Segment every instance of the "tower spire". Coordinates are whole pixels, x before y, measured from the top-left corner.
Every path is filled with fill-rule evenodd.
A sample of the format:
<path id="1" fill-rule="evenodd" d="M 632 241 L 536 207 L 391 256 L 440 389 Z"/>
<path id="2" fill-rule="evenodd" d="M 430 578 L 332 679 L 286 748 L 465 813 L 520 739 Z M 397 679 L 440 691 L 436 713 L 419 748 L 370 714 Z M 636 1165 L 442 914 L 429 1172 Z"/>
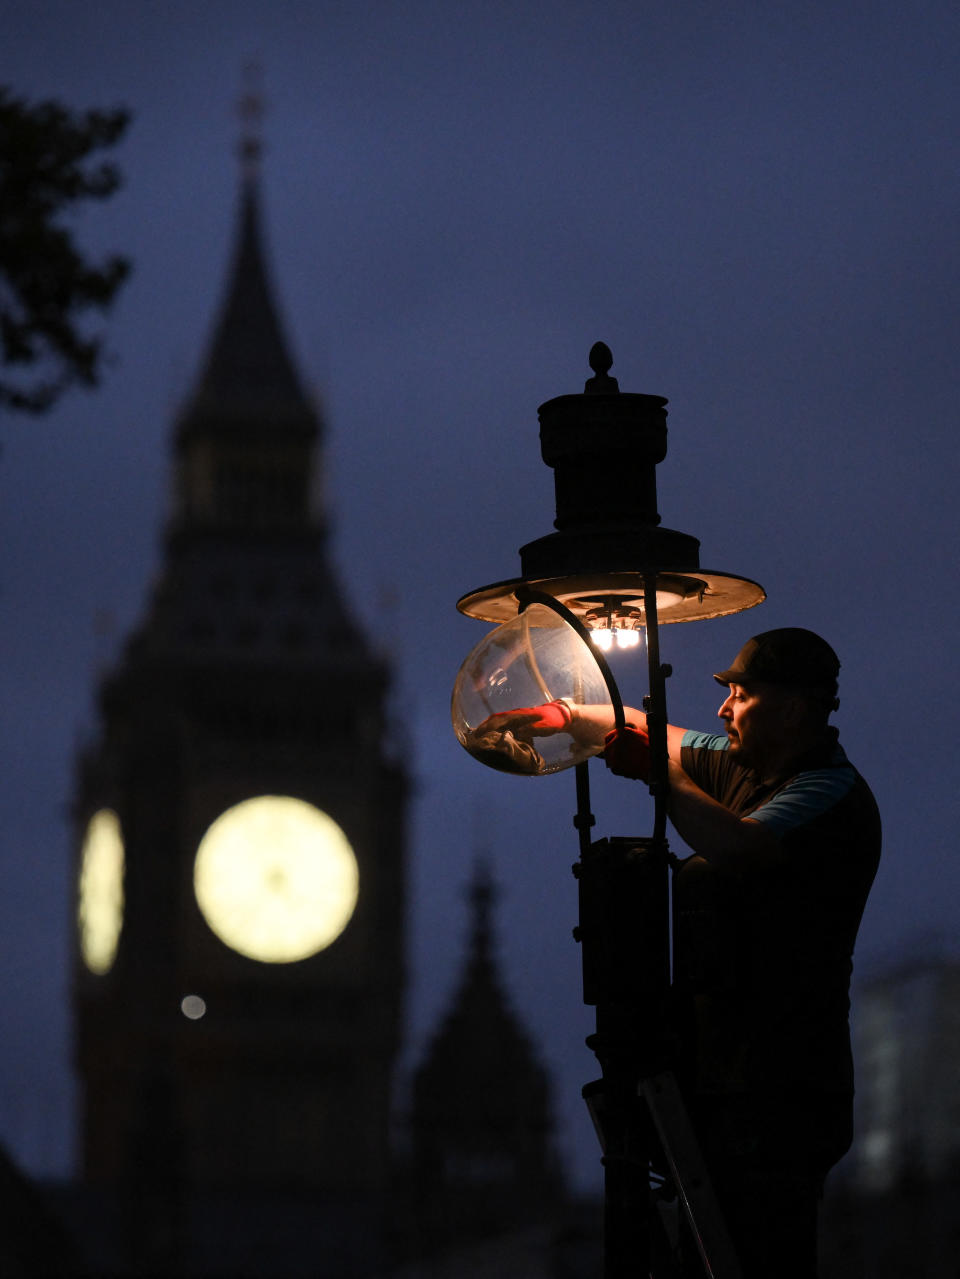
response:
<path id="1" fill-rule="evenodd" d="M 263 96 L 248 85 L 239 102 L 242 127 L 239 149 L 241 180 L 238 227 L 225 291 L 207 355 L 185 415 L 192 419 L 210 409 L 222 418 L 226 412 L 236 419 L 258 411 L 263 401 L 269 400 L 273 407 L 272 418 L 282 406 L 287 417 L 296 416 L 307 433 L 316 434 L 315 414 L 300 385 L 272 291 L 265 262 L 260 195 L 260 178 L 263 147 L 260 125 L 263 113 Z"/>
<path id="2" fill-rule="evenodd" d="M 224 293 L 197 381 L 178 418 L 175 440 L 177 467 L 174 533 L 239 523 L 295 525 L 323 528 L 325 512 L 314 509 L 311 494 L 324 491 L 322 474 L 311 487 L 311 478 L 323 465 L 315 455 L 322 428 L 321 417 L 304 392 L 288 346 L 266 267 L 260 209 L 261 121 L 264 107 L 255 64 L 246 67 L 244 90 L 237 105 L 241 122 L 239 219 Z"/>
<path id="3" fill-rule="evenodd" d="M 325 554 L 327 512 L 321 503 L 324 486 L 321 417 L 304 393 L 287 346 L 266 267 L 260 226 L 259 129 L 262 99 L 250 80 L 241 103 L 244 122 L 238 227 L 221 304 L 194 389 L 175 422 L 172 512 L 166 529 L 167 566 L 155 592 L 150 617 L 137 636 L 138 651 L 177 653 L 183 657 L 229 649 L 250 659 L 302 663 L 312 654 L 348 651 L 363 665 L 371 657 Z M 373 684 L 380 687 L 380 668 L 372 662 Z M 211 582 L 226 595 L 212 597 Z"/>

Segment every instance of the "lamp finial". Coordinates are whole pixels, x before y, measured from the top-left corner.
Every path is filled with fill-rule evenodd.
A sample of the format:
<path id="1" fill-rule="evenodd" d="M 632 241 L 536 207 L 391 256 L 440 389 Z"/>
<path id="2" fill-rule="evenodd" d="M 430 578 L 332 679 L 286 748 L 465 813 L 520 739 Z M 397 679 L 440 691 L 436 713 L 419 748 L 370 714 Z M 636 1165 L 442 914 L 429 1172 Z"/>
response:
<path id="1" fill-rule="evenodd" d="M 595 376 L 587 380 L 585 384 L 585 393 L 611 393 L 620 391 L 617 380 L 608 374 L 613 362 L 613 357 L 609 347 L 603 342 L 597 341 L 592 347 L 589 353 L 588 362 Z"/>

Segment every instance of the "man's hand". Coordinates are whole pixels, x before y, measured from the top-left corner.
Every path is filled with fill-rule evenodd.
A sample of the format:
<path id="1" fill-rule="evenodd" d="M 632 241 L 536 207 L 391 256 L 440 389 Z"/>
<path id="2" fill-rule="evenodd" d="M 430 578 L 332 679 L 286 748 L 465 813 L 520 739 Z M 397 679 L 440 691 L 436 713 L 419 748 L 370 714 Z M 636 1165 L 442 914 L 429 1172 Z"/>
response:
<path id="1" fill-rule="evenodd" d="M 476 729 L 477 733 L 510 731 L 519 741 L 529 741 L 536 736 L 547 736 L 569 729 L 572 719 L 571 709 L 560 699 L 534 707 L 513 709 L 491 715 Z"/>
<path id="2" fill-rule="evenodd" d="M 649 737 L 645 729 L 628 724 L 621 730 L 615 729 L 605 736 L 605 747 L 602 756 L 608 769 L 617 775 L 645 782 L 649 781 L 650 763 Z"/>

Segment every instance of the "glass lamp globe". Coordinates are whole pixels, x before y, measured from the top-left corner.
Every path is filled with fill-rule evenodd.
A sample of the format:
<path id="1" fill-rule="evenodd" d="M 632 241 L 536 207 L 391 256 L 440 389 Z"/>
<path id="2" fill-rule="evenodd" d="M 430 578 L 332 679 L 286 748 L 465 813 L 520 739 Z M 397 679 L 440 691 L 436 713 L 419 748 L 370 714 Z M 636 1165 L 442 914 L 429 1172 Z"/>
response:
<path id="1" fill-rule="evenodd" d="M 500 771 L 531 776 L 554 773 L 575 765 L 602 751 L 602 746 L 586 745 L 564 730 L 542 735 L 493 717 L 511 710 L 535 707 L 562 698 L 579 705 L 613 705 L 604 676 L 591 648 L 564 619 L 547 606 L 535 604 L 487 634 L 468 655 L 457 674 L 452 696 L 452 723 L 458 740 L 473 757 Z"/>

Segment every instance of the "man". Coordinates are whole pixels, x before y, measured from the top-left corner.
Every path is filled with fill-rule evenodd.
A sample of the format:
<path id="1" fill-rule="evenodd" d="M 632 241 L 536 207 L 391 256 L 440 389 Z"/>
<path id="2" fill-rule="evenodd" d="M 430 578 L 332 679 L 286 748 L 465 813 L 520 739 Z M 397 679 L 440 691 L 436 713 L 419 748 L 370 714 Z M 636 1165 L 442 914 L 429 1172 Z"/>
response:
<path id="1" fill-rule="evenodd" d="M 669 726 L 669 817 L 694 855 L 680 863 L 675 879 L 675 937 L 674 1012 L 680 1045 L 678 1073 L 746 1279 L 813 1279 L 816 1275 L 816 1214 L 825 1176 L 852 1141 L 853 1076 L 848 1019 L 852 955 L 858 927 L 880 855 L 880 818 L 870 789 L 847 759 L 827 718 L 836 707 L 838 660 L 830 645 L 809 630 L 785 627 L 748 640 L 730 668 L 713 676 L 728 692 L 718 712 L 726 732 L 717 736 Z M 615 734 L 609 707 L 581 707 L 567 701 L 507 715 L 518 740 L 557 730 L 604 747 L 604 762 L 617 774 L 646 781 L 650 756 L 642 712 L 626 710 L 627 729 Z"/>

